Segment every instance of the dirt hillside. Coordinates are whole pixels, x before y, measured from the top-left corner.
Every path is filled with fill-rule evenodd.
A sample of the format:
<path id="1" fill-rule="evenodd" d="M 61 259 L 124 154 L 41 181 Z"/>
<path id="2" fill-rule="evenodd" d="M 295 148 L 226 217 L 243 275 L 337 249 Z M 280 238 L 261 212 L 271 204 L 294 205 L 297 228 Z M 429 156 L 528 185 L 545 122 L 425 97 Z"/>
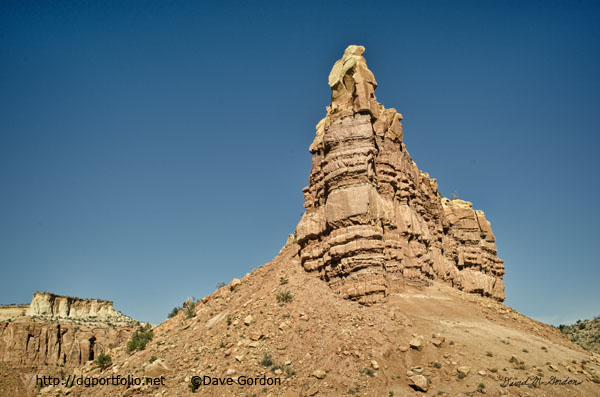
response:
<path id="1" fill-rule="evenodd" d="M 45 387 L 40 395 L 56 396 L 58 391 L 73 396 L 192 396 L 351 396 L 474 395 L 480 393 L 515 396 L 594 396 L 600 394 L 600 384 L 595 376 L 600 366 L 600 356 L 585 351 L 571 342 L 555 328 L 528 318 L 493 299 L 467 294 L 437 282 L 426 285 L 407 285 L 392 292 L 386 302 L 371 307 L 343 299 L 317 277 L 301 269 L 297 254 L 298 246 L 294 244 L 286 248 L 273 262 L 254 270 L 237 282 L 223 287 L 194 306 L 195 316 L 188 319 L 184 311 L 154 328 L 154 336 L 144 350 L 130 354 L 124 345 L 110 351 L 113 365 L 101 372 L 90 363 L 78 373 L 88 377 L 127 376 L 164 378 L 163 385 L 72 387 Z M 280 378 L 279 385 L 201 385 L 192 393 L 191 381 L 193 376 L 230 379 L 242 383 L 247 378 Z M 528 379 L 529 386 L 505 385 Z"/>

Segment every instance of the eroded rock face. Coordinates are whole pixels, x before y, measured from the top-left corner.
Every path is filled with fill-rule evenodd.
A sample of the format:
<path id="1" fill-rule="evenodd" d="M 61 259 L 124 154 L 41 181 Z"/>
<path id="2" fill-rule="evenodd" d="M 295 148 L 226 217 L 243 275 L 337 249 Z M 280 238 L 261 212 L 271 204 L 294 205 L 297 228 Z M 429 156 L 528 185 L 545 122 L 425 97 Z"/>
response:
<path id="1" fill-rule="evenodd" d="M 92 299 L 84 299 L 58 295 L 47 292 L 36 292 L 25 314 L 29 316 L 55 317 L 74 320 L 88 320 L 101 321 L 124 322 L 128 323 L 134 321 L 130 318 L 115 310 L 111 301 Z"/>
<path id="2" fill-rule="evenodd" d="M 126 341 L 134 330 L 133 326 L 116 327 L 85 324 L 49 322 L 30 318 L 23 317 L 14 321 L 0 323 L 0 361 L 8 363 L 15 367 L 33 367 L 45 364 L 72 366 L 78 366 L 96 358 L 101 353 Z"/>
<path id="3" fill-rule="evenodd" d="M 30 305 L 12 305 L 0 306 L 0 357 L 0 361 L 8 363 L 14 367 L 36 367 L 42 365 L 79 366 L 95 358 L 99 354 L 124 342 L 130 335 L 139 323 L 115 310 L 111 301 L 70 297 L 44 292 L 35 292 Z"/>
<path id="4" fill-rule="evenodd" d="M 442 279 L 466 291 L 504 299 L 503 262 L 496 255 L 495 241 L 491 228 L 482 211 L 473 210 L 469 202 L 441 198 L 435 180 L 419 170 L 403 145 L 402 115 L 392 108 L 387 110 L 377 102 L 374 93 L 377 84 L 363 57 L 364 46 L 349 46 L 340 60 L 336 62 L 329 76 L 332 98 L 326 117 L 317 124 L 315 138 L 309 149 L 314 159 L 308 185 L 304 190 L 306 210 L 296 229 L 302 264 L 306 271 L 318 271 L 331 287 L 346 298 L 368 304 L 383 300 L 392 288 L 408 280 Z"/>

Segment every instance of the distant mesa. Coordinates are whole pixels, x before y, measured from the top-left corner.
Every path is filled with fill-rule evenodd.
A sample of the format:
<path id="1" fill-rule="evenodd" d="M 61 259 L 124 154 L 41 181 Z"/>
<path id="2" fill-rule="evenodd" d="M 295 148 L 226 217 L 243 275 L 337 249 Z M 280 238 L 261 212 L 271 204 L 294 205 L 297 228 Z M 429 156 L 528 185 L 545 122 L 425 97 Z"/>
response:
<path id="1" fill-rule="evenodd" d="M 377 83 L 363 56 L 365 47 L 350 45 L 332 68 L 328 83 L 332 90 L 331 103 L 327 108 L 326 117 L 317 124 L 315 138 L 309 149 L 314 159 L 308 186 L 303 190 L 306 210 L 296 228 L 296 238 L 300 246 L 301 263 L 306 271 L 315 272 L 343 297 L 366 304 L 374 303 L 385 299 L 392 289 L 408 282 L 425 282 L 429 280 L 442 280 L 461 290 L 492 297 L 500 301 L 505 299 L 503 279 L 504 270 L 503 261 L 497 257 L 494 235 L 483 211 L 474 210 L 470 202 L 441 198 L 436 180 L 420 170 L 410 156 L 403 142 L 402 115 L 392 108 L 387 109 L 377 101 L 374 93 Z"/>
<path id="2" fill-rule="evenodd" d="M 137 321 L 125 315 L 114 309 L 112 301 L 93 299 L 85 299 L 58 295 L 48 292 L 35 292 L 30 305 L 0 305 L 0 321 L 12 320 L 21 317 L 34 317 L 38 318 L 87 321 L 92 321 L 131 324 Z"/>
<path id="3" fill-rule="evenodd" d="M 9 368 L 28 376 L 59 367 L 77 367 L 95 359 L 99 354 L 104 353 L 124 343 L 139 323 L 135 320 L 115 310 L 111 301 L 63 296 L 47 292 L 35 292 L 30 305 L 0 305 L 0 367 Z M 8 386 L 0 381 L 0 391 Z M 20 392 L 16 392 L 10 395 L 27 395 Z"/>

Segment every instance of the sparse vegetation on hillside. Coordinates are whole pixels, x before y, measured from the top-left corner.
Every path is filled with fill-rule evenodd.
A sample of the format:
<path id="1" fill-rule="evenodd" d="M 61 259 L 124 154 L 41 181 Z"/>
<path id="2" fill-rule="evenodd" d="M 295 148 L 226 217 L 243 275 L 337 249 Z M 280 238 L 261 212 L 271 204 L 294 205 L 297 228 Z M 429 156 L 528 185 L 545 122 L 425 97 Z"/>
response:
<path id="1" fill-rule="evenodd" d="M 283 291 L 278 293 L 276 297 L 278 303 L 284 303 L 291 302 L 293 298 L 293 296 L 289 290 L 285 291 Z"/>
<path id="2" fill-rule="evenodd" d="M 189 304 L 191 305 L 187 305 L 184 310 L 185 310 L 185 314 L 187 319 L 189 319 L 193 317 L 195 317 L 196 313 L 195 312 L 195 308 L 193 304 Z"/>
<path id="3" fill-rule="evenodd" d="M 181 307 L 177 306 L 175 307 L 174 307 L 172 311 L 168 314 L 168 318 L 172 318 L 176 316 L 182 309 Z"/>
<path id="4" fill-rule="evenodd" d="M 262 360 L 261 361 L 261 365 L 268 367 L 272 365 L 273 364 L 273 360 L 271 356 L 268 352 L 265 352 Z"/>
<path id="5" fill-rule="evenodd" d="M 198 302 L 196 298 L 188 298 L 183 304 L 183 310 L 186 318 L 189 319 L 195 317 L 196 313 L 195 308 L 197 302 Z"/>
<path id="6" fill-rule="evenodd" d="M 152 328 L 150 324 L 146 324 L 145 326 L 140 328 L 136 330 L 127 344 L 127 350 L 130 354 L 135 351 L 139 351 L 144 350 L 147 344 L 153 337 L 153 333 Z"/>
<path id="7" fill-rule="evenodd" d="M 600 316 L 596 316 L 593 320 L 578 320 L 575 324 L 569 325 L 561 325 L 557 328 L 564 334 L 569 337 L 570 340 L 584 348 L 584 349 L 600 353 Z"/>
<path id="8" fill-rule="evenodd" d="M 100 353 L 97 357 L 95 361 L 96 366 L 102 370 L 106 369 L 107 368 L 112 365 L 112 361 L 110 355 L 104 354 L 105 353 Z"/>

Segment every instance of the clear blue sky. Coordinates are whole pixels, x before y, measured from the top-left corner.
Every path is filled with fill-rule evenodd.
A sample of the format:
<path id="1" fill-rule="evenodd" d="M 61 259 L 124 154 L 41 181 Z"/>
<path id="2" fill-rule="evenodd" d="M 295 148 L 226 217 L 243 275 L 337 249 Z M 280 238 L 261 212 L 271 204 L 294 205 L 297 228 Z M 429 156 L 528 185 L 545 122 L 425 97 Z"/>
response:
<path id="1" fill-rule="evenodd" d="M 27 303 L 35 290 L 114 300 L 116 308 L 140 320 L 161 322 L 172 308 L 190 296 L 201 297 L 213 292 L 216 283 L 238 277 L 274 258 L 299 219 L 311 164 L 308 148 L 331 96 L 326 76 L 348 44 L 366 45 L 365 57 L 378 82 L 377 97 L 386 107 L 394 107 L 404 115 L 405 143 L 420 168 L 438 179 L 441 192 L 448 197 L 453 191 L 485 212 L 495 232 L 500 257 L 506 261 L 506 303 L 530 317 L 557 324 L 600 315 L 600 270 L 598 254 L 600 143 L 600 3 L 577 1 L 454 1 L 372 2 L 336 1 L 302 2 L 113 1 L 1 1 L 0 14 L 0 303 Z"/>

